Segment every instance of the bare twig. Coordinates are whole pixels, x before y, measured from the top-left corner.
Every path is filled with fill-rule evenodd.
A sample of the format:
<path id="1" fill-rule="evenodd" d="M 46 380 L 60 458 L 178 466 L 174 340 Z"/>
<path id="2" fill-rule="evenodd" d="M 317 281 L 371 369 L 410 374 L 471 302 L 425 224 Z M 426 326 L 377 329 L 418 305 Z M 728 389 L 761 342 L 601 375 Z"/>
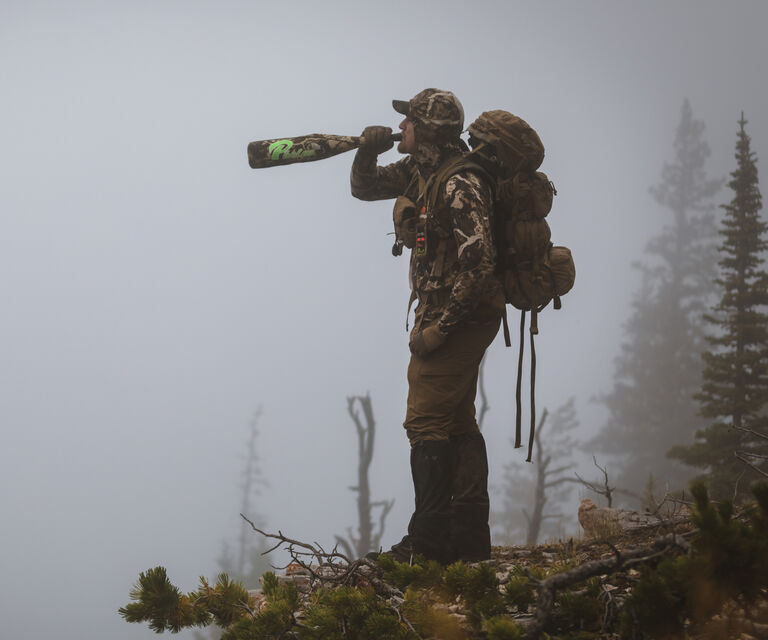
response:
<path id="1" fill-rule="evenodd" d="M 345 554 L 351 557 L 354 553 L 354 552 L 348 541 L 337 535 L 336 534 L 335 539 L 337 545 L 341 545 L 343 549 Z"/>
<path id="2" fill-rule="evenodd" d="M 597 494 L 605 497 L 607 501 L 607 506 L 611 509 L 612 503 L 613 495 L 619 493 L 635 498 L 639 497 L 635 493 L 631 491 L 610 486 L 608 476 L 607 470 L 598 464 L 593 454 L 593 463 L 603 474 L 604 479 L 602 487 L 595 483 L 584 480 L 578 473 L 574 473 L 577 479 L 570 481 L 578 482 Z"/>
<path id="3" fill-rule="evenodd" d="M 733 428 L 737 430 L 754 436 L 763 439 L 768 440 L 768 434 L 762 433 L 749 428 L 733 425 Z"/>
<path id="4" fill-rule="evenodd" d="M 739 453 L 752 458 L 760 460 L 768 460 L 768 454 L 763 454 L 755 452 L 744 451 L 740 451 Z"/>
<path id="5" fill-rule="evenodd" d="M 605 489 L 601 488 L 590 482 L 581 477 L 577 472 L 573 472 L 579 482 L 590 490 L 598 494 L 603 496 L 607 498 L 608 503 L 608 507 L 612 507 L 612 502 L 611 497 L 613 489 L 609 487 L 607 494 Z"/>
<path id="6" fill-rule="evenodd" d="M 324 560 L 329 561 L 341 559 L 350 564 L 349 558 L 343 554 L 339 553 L 335 550 L 331 553 L 327 553 L 317 543 L 314 545 L 286 537 L 278 530 L 277 534 L 268 533 L 258 528 L 251 520 L 241 513 L 241 517 L 249 524 L 253 530 L 265 537 L 278 540 L 276 544 L 261 555 L 264 555 L 287 544 L 288 551 L 293 554 L 295 546 L 307 550 L 304 552 L 297 552 L 299 556 L 314 556 L 319 564 L 323 564 Z"/>
<path id="7" fill-rule="evenodd" d="M 397 615 L 400 622 L 404 623 L 407 627 L 413 634 L 419 636 L 415 629 L 410 622 L 402 613 L 397 606 L 390 605 L 390 607 Z"/>
<path id="8" fill-rule="evenodd" d="M 748 460 L 746 456 L 754 457 L 764 459 L 768 459 L 768 457 L 750 453 L 738 451 L 734 453 L 735 457 L 759 474 L 765 477 L 768 477 L 768 473 L 753 464 Z"/>
<path id="9" fill-rule="evenodd" d="M 601 585 L 602 591 L 600 598 L 605 601 L 603 616 L 602 627 L 604 629 L 610 629 L 615 621 L 618 614 L 618 607 L 615 599 L 610 589 L 607 588 L 605 584 Z"/>
<path id="10" fill-rule="evenodd" d="M 279 531 L 275 534 L 266 532 L 258 528 L 244 515 L 240 514 L 243 519 L 250 524 L 253 530 L 265 537 L 278 540 L 271 550 L 284 546 L 291 556 L 292 561 L 299 565 L 309 573 L 311 582 L 329 583 L 347 585 L 354 583 L 357 578 L 361 578 L 370 584 L 378 594 L 388 598 L 396 597 L 402 599 L 403 593 L 380 578 L 381 570 L 375 562 L 364 557 L 351 561 L 347 555 L 339 552 L 336 545 L 330 552 L 325 551 L 319 543 L 315 542 L 311 544 L 289 538 Z M 317 567 L 304 561 L 306 557 L 313 557 L 317 563 Z M 321 573 L 319 567 L 324 569 Z"/>

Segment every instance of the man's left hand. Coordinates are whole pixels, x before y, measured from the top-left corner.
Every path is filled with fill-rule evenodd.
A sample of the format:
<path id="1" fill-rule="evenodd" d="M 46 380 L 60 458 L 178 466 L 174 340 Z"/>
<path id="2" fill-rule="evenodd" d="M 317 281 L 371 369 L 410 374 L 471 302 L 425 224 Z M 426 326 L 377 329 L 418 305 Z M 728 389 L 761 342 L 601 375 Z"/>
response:
<path id="1" fill-rule="evenodd" d="M 447 338 L 438 328 L 436 323 L 417 333 L 410 342 L 409 346 L 411 353 L 420 357 L 425 357 L 443 345 Z"/>

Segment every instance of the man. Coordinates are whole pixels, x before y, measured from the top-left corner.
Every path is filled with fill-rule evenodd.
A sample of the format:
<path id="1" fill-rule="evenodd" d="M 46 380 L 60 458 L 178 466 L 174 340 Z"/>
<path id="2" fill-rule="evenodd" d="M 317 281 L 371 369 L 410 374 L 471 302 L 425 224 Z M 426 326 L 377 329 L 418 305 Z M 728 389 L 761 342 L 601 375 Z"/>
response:
<path id="1" fill-rule="evenodd" d="M 352 166 L 351 187 L 353 196 L 368 201 L 406 196 L 414 206 L 416 218 L 409 221 L 416 229 L 406 246 L 412 246 L 410 269 L 412 300 L 419 299 L 410 340 L 411 357 L 408 369 L 409 392 L 404 426 L 411 445 L 411 469 L 415 493 L 415 509 L 408 527 L 408 534 L 389 551 L 397 560 L 407 561 L 416 553 L 441 562 L 486 560 L 490 555 L 488 472 L 485 444 L 475 418 L 475 401 L 479 364 L 498 330 L 505 297 L 494 273 L 495 251 L 491 233 L 492 189 L 482 177 L 467 169 L 450 170 L 468 149 L 461 139 L 464 115 L 462 105 L 451 92 L 426 88 L 409 101 L 393 101 L 394 109 L 405 116 L 398 150 L 407 157 L 387 166 L 377 167 L 377 155 L 393 147 L 390 127 L 367 127 Z"/>

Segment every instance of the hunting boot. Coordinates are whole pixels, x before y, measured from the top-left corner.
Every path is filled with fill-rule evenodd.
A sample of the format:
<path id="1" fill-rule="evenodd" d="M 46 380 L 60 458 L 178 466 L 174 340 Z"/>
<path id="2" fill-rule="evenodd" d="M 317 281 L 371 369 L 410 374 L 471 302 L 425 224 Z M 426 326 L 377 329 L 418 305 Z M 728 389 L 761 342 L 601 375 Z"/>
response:
<path id="1" fill-rule="evenodd" d="M 472 562 L 490 559 L 489 498 L 487 489 L 488 467 L 484 437 L 479 432 L 451 437 L 449 441 L 454 472 L 451 503 L 450 536 L 456 560 Z"/>
<path id="2" fill-rule="evenodd" d="M 381 553 L 374 551 L 365 554 L 364 558 L 375 561 L 382 555 L 386 555 L 398 562 L 412 564 L 414 553 L 410 537 L 407 535 L 402 538 L 400 542 L 394 544 L 388 551 Z"/>
<path id="3" fill-rule="evenodd" d="M 450 444 L 448 440 L 416 442 L 411 449 L 411 467 L 415 496 L 415 509 L 408 526 L 408 540 L 415 554 L 419 554 L 447 565 L 453 560 L 450 540 L 446 533 L 449 529 L 451 517 L 450 507 L 452 480 L 452 460 Z"/>

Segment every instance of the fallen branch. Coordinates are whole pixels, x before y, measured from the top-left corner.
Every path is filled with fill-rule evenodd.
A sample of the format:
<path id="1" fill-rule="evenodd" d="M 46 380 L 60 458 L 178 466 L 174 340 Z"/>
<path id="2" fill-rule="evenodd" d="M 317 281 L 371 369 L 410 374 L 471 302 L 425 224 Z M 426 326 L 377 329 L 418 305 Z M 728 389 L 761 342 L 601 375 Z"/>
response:
<path id="1" fill-rule="evenodd" d="M 349 563 L 349 559 L 336 551 L 329 553 L 325 552 L 319 544 L 315 546 L 301 541 L 291 539 L 283 535 L 281 531 L 276 534 L 267 533 L 256 526 L 251 520 L 241 513 L 240 516 L 250 525 L 253 530 L 267 538 L 277 539 L 278 543 L 272 546 L 261 554 L 265 555 L 287 544 L 289 553 L 293 553 L 293 547 L 298 547 L 308 550 L 301 555 L 313 555 L 317 560 L 319 565 L 325 560 L 342 559 Z"/>
<path id="2" fill-rule="evenodd" d="M 676 550 L 687 551 L 689 547 L 688 543 L 682 536 L 675 534 L 669 534 L 656 539 L 651 546 L 620 551 L 613 546 L 613 555 L 606 558 L 587 562 L 573 569 L 559 573 L 542 580 L 534 580 L 538 594 L 535 617 L 527 632 L 528 640 L 535 640 L 540 637 L 549 619 L 554 603 L 555 593 L 559 590 L 595 576 L 613 573 L 627 567 L 650 562 L 665 554 Z"/>

